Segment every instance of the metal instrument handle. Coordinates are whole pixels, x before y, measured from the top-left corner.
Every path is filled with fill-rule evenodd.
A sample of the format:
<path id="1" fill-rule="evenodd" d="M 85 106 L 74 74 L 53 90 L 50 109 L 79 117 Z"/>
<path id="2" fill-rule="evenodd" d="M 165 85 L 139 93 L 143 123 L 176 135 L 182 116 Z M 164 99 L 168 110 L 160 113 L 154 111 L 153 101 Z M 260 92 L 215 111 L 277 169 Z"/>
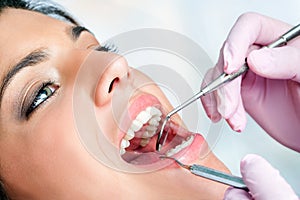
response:
<path id="1" fill-rule="evenodd" d="M 248 191 L 248 189 L 242 178 L 237 176 L 232 175 L 216 170 L 199 165 L 194 164 L 192 165 L 191 165 L 189 170 L 194 174 L 205 178 L 219 182 L 230 186 Z"/>

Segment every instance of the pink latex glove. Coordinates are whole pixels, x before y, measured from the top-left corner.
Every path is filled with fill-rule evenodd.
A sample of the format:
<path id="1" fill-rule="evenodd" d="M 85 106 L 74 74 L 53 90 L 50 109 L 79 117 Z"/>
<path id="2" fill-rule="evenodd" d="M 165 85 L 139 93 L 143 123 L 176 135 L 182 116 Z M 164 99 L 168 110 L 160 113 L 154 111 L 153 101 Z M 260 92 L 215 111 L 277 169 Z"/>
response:
<path id="1" fill-rule="evenodd" d="M 278 171 L 271 166 L 266 160 L 259 156 L 250 154 L 245 157 L 241 162 L 240 168 L 243 179 L 245 183 L 248 187 L 250 191 L 249 193 L 243 190 L 233 188 L 229 188 L 225 193 L 224 200 L 298 200 L 298 198 L 292 189 L 280 175 Z"/>
<path id="2" fill-rule="evenodd" d="M 243 65 L 246 57 L 250 70 L 243 77 L 239 77 L 215 92 L 201 98 L 205 110 L 208 116 L 214 123 L 224 117 L 233 130 L 240 132 L 245 128 L 246 122 L 246 110 L 253 118 L 265 131 L 282 144 L 299 152 L 300 152 L 300 56 L 300 37 L 294 39 L 285 46 L 272 49 L 265 48 L 260 49 L 261 46 L 265 46 L 277 39 L 281 35 L 290 29 L 290 25 L 274 19 L 254 13 L 245 13 L 237 21 L 230 32 L 221 50 L 218 62 L 215 67 L 208 72 L 203 83 L 203 85 L 219 75 L 222 72 L 231 73 L 235 71 Z"/>

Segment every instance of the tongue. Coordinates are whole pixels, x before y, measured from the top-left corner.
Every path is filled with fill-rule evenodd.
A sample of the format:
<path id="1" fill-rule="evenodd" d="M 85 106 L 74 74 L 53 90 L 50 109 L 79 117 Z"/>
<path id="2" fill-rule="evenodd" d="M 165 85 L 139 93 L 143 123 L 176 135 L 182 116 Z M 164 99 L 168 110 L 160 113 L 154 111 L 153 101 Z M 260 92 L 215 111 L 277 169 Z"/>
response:
<path id="1" fill-rule="evenodd" d="M 140 146 L 140 144 L 142 140 L 142 138 L 134 138 L 130 141 L 130 145 L 127 149 L 126 147 L 126 151 L 134 151 L 144 153 L 151 152 L 155 152 L 156 150 L 156 143 L 158 135 L 156 135 L 151 138 L 147 138 L 150 140 L 148 144 L 144 147 Z M 176 131 L 175 133 L 172 129 L 169 129 L 168 132 L 168 137 L 166 141 L 165 146 L 167 146 L 170 148 L 174 147 L 182 142 L 183 138 L 180 136 L 176 135 Z"/>
<path id="2" fill-rule="evenodd" d="M 157 137 L 158 136 L 155 136 L 151 138 L 148 144 L 144 147 L 140 146 L 141 140 L 143 139 L 139 138 L 135 138 L 130 141 L 130 145 L 127 149 L 126 147 L 126 151 L 134 151 L 142 153 L 153 152 L 156 150 L 155 148 Z"/>
<path id="3" fill-rule="evenodd" d="M 122 156 L 124 160 L 128 162 L 129 163 L 136 165 L 150 165 L 155 163 L 159 161 L 161 161 L 160 156 L 165 155 L 167 151 L 173 148 L 182 143 L 182 142 L 185 138 L 182 137 L 178 135 L 170 134 L 170 139 L 168 136 L 168 140 L 159 153 L 155 149 L 157 136 L 153 137 L 150 141 L 148 145 L 145 147 L 139 147 L 131 151 L 129 151 L 128 147 L 126 150 L 127 152 Z M 193 133 L 188 133 L 191 134 Z"/>

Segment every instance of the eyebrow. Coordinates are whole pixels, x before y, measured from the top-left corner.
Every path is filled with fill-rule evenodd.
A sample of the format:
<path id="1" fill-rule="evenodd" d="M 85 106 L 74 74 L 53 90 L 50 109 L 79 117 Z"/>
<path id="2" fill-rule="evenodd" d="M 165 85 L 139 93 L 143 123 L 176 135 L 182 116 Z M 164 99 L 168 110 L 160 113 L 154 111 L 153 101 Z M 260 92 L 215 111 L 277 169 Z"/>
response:
<path id="1" fill-rule="evenodd" d="M 92 32 L 88 29 L 82 26 L 73 26 L 72 28 L 71 26 L 71 31 L 72 37 L 74 41 L 78 40 L 78 39 L 80 36 L 82 32 L 86 31 L 92 34 Z"/>
<path id="2" fill-rule="evenodd" d="M 45 48 L 43 49 L 38 49 L 31 52 L 26 56 L 20 60 L 17 64 L 13 65 L 8 72 L 1 82 L 0 91 L 0 108 L 1 106 L 3 97 L 6 89 L 10 83 L 17 73 L 21 71 L 23 69 L 30 66 L 34 66 L 46 61 L 49 59 L 49 54 L 47 53 Z M 93 33 L 86 28 L 82 26 L 71 26 L 70 28 L 71 30 L 68 35 L 73 41 L 77 41 L 80 36 L 82 32 L 86 31 L 92 34 Z"/>
<path id="3" fill-rule="evenodd" d="M 45 49 L 39 49 L 33 51 L 23 58 L 16 64 L 12 66 L 6 75 L 3 79 L 1 83 L 0 90 L 0 106 L 1 106 L 4 93 L 7 87 L 18 72 L 19 72 L 23 69 L 30 66 L 34 66 L 46 61 L 49 59 L 49 56 Z"/>

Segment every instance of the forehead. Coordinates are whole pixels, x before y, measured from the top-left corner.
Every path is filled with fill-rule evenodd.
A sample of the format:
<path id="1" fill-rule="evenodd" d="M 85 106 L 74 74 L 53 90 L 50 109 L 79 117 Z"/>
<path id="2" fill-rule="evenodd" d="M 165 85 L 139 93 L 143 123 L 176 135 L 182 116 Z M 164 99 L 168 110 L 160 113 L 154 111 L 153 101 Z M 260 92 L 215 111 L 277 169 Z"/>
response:
<path id="1" fill-rule="evenodd" d="M 4 10 L 0 17 L 0 61 L 1 67 L 0 72 L 3 72 L 8 65 L 15 62 L 25 56 L 30 52 L 36 49 L 43 47 L 49 47 L 52 45 L 65 42 L 67 38 L 67 34 L 66 33 L 70 24 L 57 20 L 45 15 L 36 12 L 19 9 L 9 9 Z"/>

